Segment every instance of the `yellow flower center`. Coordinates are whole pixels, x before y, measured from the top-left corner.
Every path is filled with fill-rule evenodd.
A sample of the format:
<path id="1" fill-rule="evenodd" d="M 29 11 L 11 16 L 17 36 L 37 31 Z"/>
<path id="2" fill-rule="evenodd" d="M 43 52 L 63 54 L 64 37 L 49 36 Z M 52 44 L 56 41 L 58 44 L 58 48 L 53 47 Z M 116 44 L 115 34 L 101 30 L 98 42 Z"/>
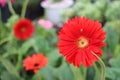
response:
<path id="1" fill-rule="evenodd" d="M 87 47 L 89 43 L 88 39 L 84 38 L 85 37 L 80 37 L 80 39 L 78 41 L 78 46 L 79 48 L 83 48 Z"/>

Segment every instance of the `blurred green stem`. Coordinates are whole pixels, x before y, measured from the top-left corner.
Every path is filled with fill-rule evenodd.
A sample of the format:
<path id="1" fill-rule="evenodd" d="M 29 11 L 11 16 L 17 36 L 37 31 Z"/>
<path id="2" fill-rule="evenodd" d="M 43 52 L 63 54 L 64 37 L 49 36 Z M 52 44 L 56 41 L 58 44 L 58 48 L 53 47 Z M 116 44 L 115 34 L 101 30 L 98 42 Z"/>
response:
<path id="1" fill-rule="evenodd" d="M 98 61 L 100 65 L 102 70 L 101 75 L 101 79 L 99 80 L 105 80 L 105 74 L 106 68 L 105 70 L 105 65 L 101 58 L 93 52 L 92 53 L 93 55 L 97 57 L 99 61 Z"/>
<path id="2" fill-rule="evenodd" d="M 93 66 L 97 74 L 98 77 L 100 74 L 100 72 L 96 64 L 94 62 L 94 66 Z"/>
<path id="3" fill-rule="evenodd" d="M 7 0 L 8 6 L 10 11 L 12 15 L 15 15 L 16 14 L 12 6 L 12 4 L 10 0 Z"/>
<path id="4" fill-rule="evenodd" d="M 18 60 L 16 66 L 18 71 L 20 71 L 22 63 L 22 56 L 19 52 L 18 54 Z"/>
<path id="5" fill-rule="evenodd" d="M 73 73 L 75 80 L 81 80 L 79 79 L 84 80 L 85 80 L 82 74 L 81 73 L 80 69 L 75 67 L 72 65 L 70 65 L 70 67 Z"/>
<path id="6" fill-rule="evenodd" d="M 24 18 L 25 16 L 26 11 L 28 3 L 29 3 L 29 0 L 25 0 L 25 1 L 22 8 L 21 14 L 21 18 Z"/>
<path id="7" fill-rule="evenodd" d="M 83 77 L 84 75 L 84 80 L 86 80 L 86 76 L 87 72 L 86 74 L 87 70 L 88 69 L 84 68 L 84 72 L 83 75 L 84 73 Z"/>

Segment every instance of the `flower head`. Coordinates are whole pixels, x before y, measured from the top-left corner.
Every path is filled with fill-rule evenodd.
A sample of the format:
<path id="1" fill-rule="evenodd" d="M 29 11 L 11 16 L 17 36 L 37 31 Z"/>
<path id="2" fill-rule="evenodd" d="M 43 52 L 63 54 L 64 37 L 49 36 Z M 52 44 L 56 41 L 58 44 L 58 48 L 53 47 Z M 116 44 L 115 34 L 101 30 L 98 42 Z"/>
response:
<path id="1" fill-rule="evenodd" d="M 21 19 L 15 24 L 14 29 L 14 34 L 16 37 L 17 38 L 21 40 L 25 40 L 32 36 L 32 35 L 34 31 L 34 27 L 31 21 L 27 19 Z"/>
<path id="2" fill-rule="evenodd" d="M 6 0 L 0 0 L 0 6 L 4 7 L 6 4 Z"/>
<path id="3" fill-rule="evenodd" d="M 16 1 L 17 0 L 10 0 L 12 1 L 10 2 L 14 4 Z"/>
<path id="4" fill-rule="evenodd" d="M 5 0 L 0 0 L 0 6 L 4 7 L 6 5 L 7 1 Z M 15 3 L 16 0 L 11 0 L 11 3 Z"/>
<path id="5" fill-rule="evenodd" d="M 38 22 L 38 24 L 42 26 L 43 28 L 48 29 L 52 28 L 53 27 L 53 23 L 48 20 L 46 20 L 40 19 Z"/>
<path id="6" fill-rule="evenodd" d="M 48 61 L 48 59 L 42 54 L 33 54 L 32 56 L 28 56 L 28 57 L 24 59 L 23 66 L 24 66 L 26 71 L 31 70 L 33 70 L 35 74 L 36 73 L 37 73 L 39 69 L 45 67 L 47 65 Z"/>
<path id="7" fill-rule="evenodd" d="M 88 67 L 94 64 L 92 63 L 99 60 L 92 54 L 93 51 L 96 55 L 101 56 L 102 56 L 102 52 L 101 47 L 105 46 L 105 43 L 103 42 L 105 38 L 105 34 L 106 34 L 103 30 L 100 23 L 98 21 L 94 21 L 90 19 L 88 19 L 84 17 L 76 17 L 71 20 L 68 20 L 63 26 L 59 33 L 59 37 L 58 35 L 60 41 L 58 42 L 58 46 L 60 50 L 60 53 L 64 56 L 66 57 L 67 62 L 68 62 L 78 67 L 81 65 L 79 64 L 85 65 L 83 66 Z"/>

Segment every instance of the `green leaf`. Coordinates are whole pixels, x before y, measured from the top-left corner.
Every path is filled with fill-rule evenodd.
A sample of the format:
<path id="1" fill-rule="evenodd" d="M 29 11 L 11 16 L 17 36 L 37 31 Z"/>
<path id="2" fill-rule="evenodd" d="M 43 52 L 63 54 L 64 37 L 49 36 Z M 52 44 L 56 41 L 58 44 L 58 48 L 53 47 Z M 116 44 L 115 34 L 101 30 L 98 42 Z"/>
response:
<path id="1" fill-rule="evenodd" d="M 111 2 L 108 4 L 108 5 L 104 15 L 105 15 L 105 16 L 107 20 L 108 22 L 108 20 L 110 21 L 114 20 L 113 21 L 117 19 L 119 19 L 120 13 L 120 8 L 119 10 L 120 5 L 120 1 L 119 0 L 115 0 Z M 112 14 L 112 15 L 111 16 L 111 14 Z"/>
<path id="2" fill-rule="evenodd" d="M 1 80 L 20 80 L 20 79 L 6 71 L 2 72 L 2 73 L 0 77 Z"/>
<path id="3" fill-rule="evenodd" d="M 107 67 L 106 72 L 106 77 L 111 79 L 112 80 L 120 80 L 120 63 L 119 65 L 120 59 L 120 54 L 117 58 L 113 59 L 110 60 L 111 67 Z"/>
<path id="4" fill-rule="evenodd" d="M 19 50 L 20 55 L 21 54 L 23 54 L 27 53 L 27 52 L 32 46 L 31 41 L 30 40 L 26 40 L 28 41 L 24 42 Z"/>
<path id="5" fill-rule="evenodd" d="M 44 53 L 48 52 L 50 48 L 49 49 L 49 45 L 45 38 L 41 37 L 35 37 L 31 39 L 30 42 L 35 51 L 39 53 L 39 52 L 43 52 Z"/>
<path id="6" fill-rule="evenodd" d="M 17 20 L 18 21 L 19 20 L 19 16 L 17 15 L 12 15 L 8 20 L 6 24 L 7 27 L 10 28 L 11 31 L 13 27 Z"/>
<path id="7" fill-rule="evenodd" d="M 120 36 L 120 28 L 119 30 L 120 26 L 120 20 L 114 20 L 112 21 L 108 21 L 105 25 L 105 27 L 109 27 L 116 31 Z M 120 38 L 120 37 L 119 36 L 119 38 Z"/>
<path id="8" fill-rule="evenodd" d="M 115 49 L 114 54 L 113 56 L 116 57 L 120 54 L 120 44 L 118 45 L 117 45 Z"/>
<path id="9" fill-rule="evenodd" d="M 33 76 L 32 80 L 44 80 L 43 75 L 39 72 Z"/>
<path id="10" fill-rule="evenodd" d="M 117 32 L 110 27 L 109 26 L 105 26 L 105 28 L 104 28 L 107 34 L 106 37 L 107 47 L 106 47 L 108 51 L 114 53 L 115 49 L 115 48 L 118 44 L 119 42 L 119 38 Z"/>
<path id="11" fill-rule="evenodd" d="M 9 73 L 20 79 L 19 73 L 18 72 L 15 67 L 14 67 L 10 61 L 4 58 L 0 57 L 0 59 L 1 63 L 2 63 Z"/>
<path id="12" fill-rule="evenodd" d="M 55 72 L 54 73 L 55 77 L 56 77 L 60 80 L 74 80 L 74 78 L 72 72 L 66 62 L 63 62 L 63 63 L 60 67 L 56 68 Z"/>
<path id="13" fill-rule="evenodd" d="M 84 80 L 84 72 L 83 75 L 81 69 L 76 67 L 72 65 L 70 65 L 70 67 L 74 76 L 75 80 L 79 80 L 80 79 Z"/>
<path id="14" fill-rule="evenodd" d="M 5 39 L 7 37 L 9 32 L 8 32 L 7 28 L 4 24 L 0 24 L 0 45 L 3 39 L 4 41 L 4 37 Z"/>
<path id="15" fill-rule="evenodd" d="M 110 63 L 112 67 L 119 68 L 120 66 L 120 64 L 118 64 L 120 61 L 120 56 L 116 57 L 118 58 L 112 59 L 111 59 L 109 63 Z"/>
<path id="16" fill-rule="evenodd" d="M 107 67 L 106 72 L 107 70 L 106 77 L 112 79 L 113 80 L 117 80 L 117 78 L 120 78 L 119 76 L 120 74 L 120 69 L 114 68 L 108 68 Z"/>
<path id="17" fill-rule="evenodd" d="M 46 54 L 49 59 L 49 64 L 53 66 L 55 66 L 60 65 L 60 61 L 58 60 L 62 57 L 61 56 L 58 51 L 58 49 L 54 48 L 56 49 L 52 49 L 52 51 L 47 54 Z"/>
<path id="18" fill-rule="evenodd" d="M 40 69 L 40 71 L 45 79 L 46 80 L 59 80 L 57 79 L 56 79 L 54 75 L 53 76 L 55 68 L 52 67 L 48 65 L 49 66 L 44 67 L 46 68 Z"/>

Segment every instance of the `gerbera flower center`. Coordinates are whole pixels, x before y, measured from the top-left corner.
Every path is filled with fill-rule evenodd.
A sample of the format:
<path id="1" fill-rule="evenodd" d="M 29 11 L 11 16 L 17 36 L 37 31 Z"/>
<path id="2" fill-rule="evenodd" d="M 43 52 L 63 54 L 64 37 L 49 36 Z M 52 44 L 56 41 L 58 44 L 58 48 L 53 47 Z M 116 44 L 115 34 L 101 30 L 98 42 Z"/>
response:
<path id="1" fill-rule="evenodd" d="M 84 38 L 85 37 L 80 37 L 80 39 L 78 41 L 78 46 L 79 48 L 83 48 L 87 47 L 89 43 L 88 39 Z"/>
<path id="2" fill-rule="evenodd" d="M 34 64 L 35 67 L 39 66 L 39 64 L 35 63 L 37 64 Z"/>
<path id="3" fill-rule="evenodd" d="M 21 30 L 23 32 L 27 29 L 24 27 L 22 27 Z"/>

